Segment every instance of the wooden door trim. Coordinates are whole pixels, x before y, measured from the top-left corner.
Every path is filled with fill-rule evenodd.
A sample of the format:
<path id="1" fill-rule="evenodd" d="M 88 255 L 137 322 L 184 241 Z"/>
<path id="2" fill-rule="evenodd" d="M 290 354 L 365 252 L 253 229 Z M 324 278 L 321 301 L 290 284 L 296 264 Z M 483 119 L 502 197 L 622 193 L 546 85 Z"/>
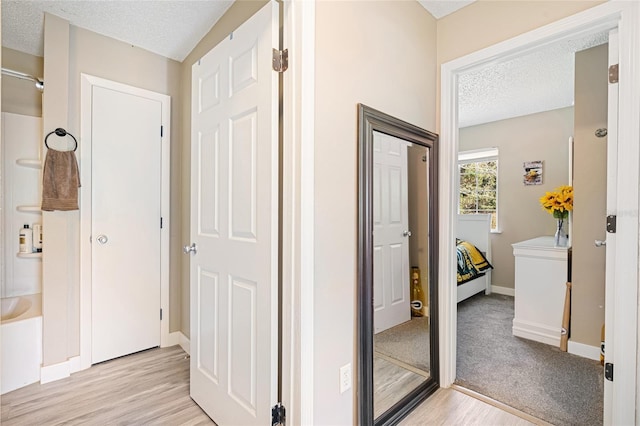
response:
<path id="1" fill-rule="evenodd" d="M 170 310 L 169 295 L 169 273 L 170 257 L 169 253 L 170 225 L 170 139 L 171 132 L 170 119 L 171 100 L 169 96 L 82 73 L 81 78 L 81 125 L 79 153 L 79 165 L 81 170 L 80 207 L 80 347 L 78 371 L 91 367 L 91 300 L 92 292 L 91 269 L 91 250 L 92 202 L 91 198 L 92 190 L 92 151 L 91 147 L 92 117 L 92 90 L 94 86 L 115 90 L 129 94 L 155 100 L 161 103 L 162 117 L 162 145 L 157 149 L 161 149 L 161 209 L 162 225 L 160 242 L 161 246 L 160 277 L 161 284 L 160 293 L 160 308 L 162 312 L 160 345 L 163 347 L 171 345 L 169 329 Z"/>

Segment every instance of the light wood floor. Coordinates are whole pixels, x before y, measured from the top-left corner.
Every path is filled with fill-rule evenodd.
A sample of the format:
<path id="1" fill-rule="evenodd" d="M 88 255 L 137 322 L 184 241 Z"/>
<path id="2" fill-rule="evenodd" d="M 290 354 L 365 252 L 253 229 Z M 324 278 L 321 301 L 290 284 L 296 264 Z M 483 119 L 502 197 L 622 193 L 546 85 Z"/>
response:
<path id="1" fill-rule="evenodd" d="M 189 360 L 185 352 L 178 346 L 151 350 L 99 364 L 65 379 L 43 385 L 33 384 L 1 396 L 0 422 L 3 426 L 50 425 L 215 425 L 189 397 Z M 500 409 L 453 389 L 439 389 L 436 393 L 414 410 L 401 424 L 410 425 L 527 425 L 533 424 Z"/>
<path id="2" fill-rule="evenodd" d="M 96 365 L 87 370 L 75 373 L 71 377 L 43 385 L 33 384 L 1 396 L 0 424 L 4 426 L 19 425 L 131 425 L 213 425 L 212 420 L 189 398 L 189 360 L 179 345 L 169 348 L 153 349 Z"/>

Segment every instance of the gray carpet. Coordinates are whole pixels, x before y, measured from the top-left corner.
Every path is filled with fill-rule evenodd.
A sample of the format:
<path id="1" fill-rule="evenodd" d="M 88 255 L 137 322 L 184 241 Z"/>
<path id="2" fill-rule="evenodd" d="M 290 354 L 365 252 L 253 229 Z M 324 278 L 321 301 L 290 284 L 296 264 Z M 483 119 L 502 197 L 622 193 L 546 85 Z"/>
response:
<path id="1" fill-rule="evenodd" d="M 513 297 L 494 294 L 487 296 L 480 294 L 458 304 L 457 376 L 456 383 L 490 397 L 555 425 L 603 425 L 603 370 L 599 362 L 562 352 L 556 347 L 512 336 L 511 330 L 514 313 Z"/>
<path id="2" fill-rule="evenodd" d="M 374 335 L 374 350 L 382 354 L 420 369 L 429 373 L 430 358 L 429 351 L 429 323 L 427 317 L 412 317 L 411 320 L 387 330 Z"/>

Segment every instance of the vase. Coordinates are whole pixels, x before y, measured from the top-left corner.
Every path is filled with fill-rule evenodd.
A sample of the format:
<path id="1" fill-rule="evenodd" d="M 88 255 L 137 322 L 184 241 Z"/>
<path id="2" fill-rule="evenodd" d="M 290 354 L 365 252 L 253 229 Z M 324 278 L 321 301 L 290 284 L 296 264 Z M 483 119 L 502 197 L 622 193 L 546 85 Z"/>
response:
<path id="1" fill-rule="evenodd" d="M 565 223 L 564 219 L 558 219 L 557 223 L 557 227 L 554 238 L 554 243 L 555 247 L 567 247 L 568 240 L 568 236 L 565 227 Z"/>

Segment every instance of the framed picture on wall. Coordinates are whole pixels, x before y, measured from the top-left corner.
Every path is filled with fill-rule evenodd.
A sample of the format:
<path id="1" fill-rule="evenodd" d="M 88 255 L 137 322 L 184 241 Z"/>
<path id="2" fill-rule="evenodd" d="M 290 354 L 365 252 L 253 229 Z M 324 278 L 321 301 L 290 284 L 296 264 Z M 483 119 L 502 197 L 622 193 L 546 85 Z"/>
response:
<path id="1" fill-rule="evenodd" d="M 523 180 L 524 185 L 541 185 L 543 181 L 543 161 L 531 161 L 523 163 L 523 167 L 524 171 Z"/>

